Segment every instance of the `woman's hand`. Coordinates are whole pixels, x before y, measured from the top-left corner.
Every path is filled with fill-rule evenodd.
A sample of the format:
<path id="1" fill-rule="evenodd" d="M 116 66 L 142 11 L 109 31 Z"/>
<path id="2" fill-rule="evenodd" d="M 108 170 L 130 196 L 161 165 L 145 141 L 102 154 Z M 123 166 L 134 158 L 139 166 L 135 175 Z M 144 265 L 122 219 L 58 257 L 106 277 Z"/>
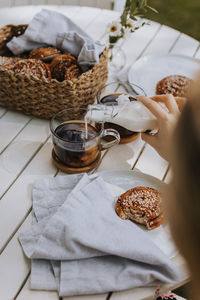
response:
<path id="1" fill-rule="evenodd" d="M 176 98 L 170 94 L 168 95 L 161 95 L 150 98 L 143 96 L 137 96 L 137 100 L 143 103 L 154 115 L 158 121 L 158 132 L 154 135 L 149 134 L 145 133 L 142 133 L 142 139 L 153 147 L 164 159 L 168 160 L 169 156 L 169 148 L 171 140 L 171 137 L 179 117 L 181 111 L 185 102 L 185 98 L 177 97 Z M 158 102 L 165 103 L 166 108 L 159 103 Z"/>

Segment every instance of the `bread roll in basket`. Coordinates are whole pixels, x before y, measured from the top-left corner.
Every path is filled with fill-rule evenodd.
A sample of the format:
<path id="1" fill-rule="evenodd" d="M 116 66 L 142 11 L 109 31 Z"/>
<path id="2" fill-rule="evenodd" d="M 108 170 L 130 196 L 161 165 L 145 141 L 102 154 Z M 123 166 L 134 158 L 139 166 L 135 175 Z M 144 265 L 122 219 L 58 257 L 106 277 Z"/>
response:
<path id="1" fill-rule="evenodd" d="M 94 103 L 97 92 L 106 83 L 108 74 L 108 68 L 107 64 L 108 60 L 108 51 L 106 48 L 100 57 L 99 63 L 95 65 L 89 70 L 83 73 L 77 78 L 60 82 L 55 79 L 51 79 L 43 78 L 39 79 L 31 75 L 25 74 L 17 74 L 7 68 L 0 67 L 0 106 L 19 111 L 29 115 L 49 119 L 57 112 L 63 109 L 75 107 L 77 108 L 77 112 L 80 107 L 85 108 L 90 104 Z M 6 43 L 14 36 L 18 36 L 24 33 L 28 25 L 7 25 L 0 29 L 0 56 L 13 56 L 6 46 Z"/>

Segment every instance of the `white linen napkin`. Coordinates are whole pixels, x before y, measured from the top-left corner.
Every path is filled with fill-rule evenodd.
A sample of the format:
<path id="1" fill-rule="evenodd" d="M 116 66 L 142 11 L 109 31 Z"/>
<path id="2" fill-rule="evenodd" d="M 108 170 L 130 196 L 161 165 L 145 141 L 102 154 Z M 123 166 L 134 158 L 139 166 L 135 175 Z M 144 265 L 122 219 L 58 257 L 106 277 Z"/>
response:
<path id="1" fill-rule="evenodd" d="M 84 69 L 85 69 L 99 62 L 99 55 L 103 52 L 104 46 L 99 43 L 94 41 L 89 35 L 73 22 L 66 16 L 55 11 L 48 10 L 43 8 L 39 13 L 36 14 L 28 26 L 24 34 L 18 37 L 14 37 L 8 44 L 7 42 L 7 46 L 16 56 L 26 51 L 30 51 L 34 49 L 44 47 L 53 46 L 60 49 L 64 52 L 68 52 L 77 57 L 78 64 Z"/>
<path id="2" fill-rule="evenodd" d="M 156 285 L 164 282 L 173 283 L 180 279 L 176 268 L 169 259 L 146 235 L 138 226 L 131 222 L 122 220 L 116 215 L 114 207 L 115 199 L 102 178 L 95 175 L 90 176 L 79 174 L 40 180 L 36 182 L 33 191 L 33 208 L 38 222 L 33 224 L 31 228 L 20 234 L 19 239 L 27 257 L 32 258 L 31 288 L 38 289 L 58 290 L 60 296 L 66 296 L 84 294 L 102 293 L 110 291 L 117 291 L 135 287 Z"/>

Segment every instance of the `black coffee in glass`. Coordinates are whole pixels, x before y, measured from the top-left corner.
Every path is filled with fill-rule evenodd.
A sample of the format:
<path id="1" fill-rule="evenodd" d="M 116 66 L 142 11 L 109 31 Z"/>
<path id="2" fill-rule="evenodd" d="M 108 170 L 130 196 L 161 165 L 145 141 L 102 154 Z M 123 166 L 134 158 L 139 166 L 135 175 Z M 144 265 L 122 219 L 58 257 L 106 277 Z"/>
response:
<path id="1" fill-rule="evenodd" d="M 73 167 L 82 167 L 86 166 L 90 164 L 97 159 L 99 151 L 99 132 L 91 124 L 87 124 L 83 121 L 70 121 L 61 123 L 55 130 L 53 140 L 55 153 L 59 160 L 66 165 Z"/>
<path id="2" fill-rule="evenodd" d="M 50 123 L 50 128 L 52 136 L 53 146 L 53 160 L 61 163 L 58 165 L 64 165 L 72 169 L 69 173 L 85 172 L 87 166 L 91 169 L 97 165 L 94 163 L 100 161 L 101 151 L 109 148 L 119 143 L 120 139 L 119 133 L 112 129 L 106 129 L 102 128 L 99 132 L 93 125 L 92 121 L 86 120 L 87 112 L 87 108 L 71 107 L 58 112 L 51 118 Z M 107 136 L 113 136 L 115 140 L 106 144 L 103 138 Z"/>

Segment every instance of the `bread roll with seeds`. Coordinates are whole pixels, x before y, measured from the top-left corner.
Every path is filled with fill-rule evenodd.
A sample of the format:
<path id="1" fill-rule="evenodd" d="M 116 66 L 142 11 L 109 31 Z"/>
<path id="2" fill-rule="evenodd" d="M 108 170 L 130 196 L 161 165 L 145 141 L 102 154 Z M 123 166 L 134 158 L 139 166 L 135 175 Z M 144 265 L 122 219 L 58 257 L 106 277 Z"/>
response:
<path id="1" fill-rule="evenodd" d="M 179 75 L 171 75 L 169 76 L 168 76 L 159 81 L 156 86 L 156 93 L 157 95 L 166 94 L 172 94 L 173 96 L 186 97 L 188 96 L 193 80 L 185 76 Z"/>
<path id="2" fill-rule="evenodd" d="M 67 70 L 70 66 L 78 64 L 76 59 L 73 55 L 69 54 L 65 53 L 67 54 L 64 54 L 60 55 L 53 59 L 53 60 L 50 65 L 51 75 L 52 73 L 52 78 L 56 79 L 57 80 L 62 82 L 63 81 L 66 79 L 66 74 Z"/>
<path id="3" fill-rule="evenodd" d="M 26 75 L 33 76 L 39 79 L 44 78 L 51 79 L 51 74 L 48 65 L 39 60 L 33 59 L 22 59 L 15 63 L 13 70 L 16 73 Z"/>
<path id="4" fill-rule="evenodd" d="M 56 57 L 61 54 L 60 50 L 57 49 L 52 47 L 49 47 L 45 48 L 38 48 L 30 52 L 32 53 L 29 54 L 29 58 L 33 59 L 37 59 L 45 62 L 49 62 L 53 60 Z"/>
<path id="5" fill-rule="evenodd" d="M 115 206 L 116 212 L 120 218 L 124 220 L 127 219 L 131 220 L 139 224 L 145 225 L 148 229 L 152 229 L 160 226 L 164 222 L 164 218 L 162 206 L 162 201 L 161 194 L 156 190 L 152 188 L 148 187 L 143 187 L 139 186 L 129 190 L 122 194 L 118 199 Z"/>
<path id="6" fill-rule="evenodd" d="M 68 67 L 65 74 L 65 79 L 68 80 L 72 80 L 74 78 L 78 78 L 78 77 L 80 74 L 80 70 L 78 66 L 76 65 L 72 65 Z"/>

